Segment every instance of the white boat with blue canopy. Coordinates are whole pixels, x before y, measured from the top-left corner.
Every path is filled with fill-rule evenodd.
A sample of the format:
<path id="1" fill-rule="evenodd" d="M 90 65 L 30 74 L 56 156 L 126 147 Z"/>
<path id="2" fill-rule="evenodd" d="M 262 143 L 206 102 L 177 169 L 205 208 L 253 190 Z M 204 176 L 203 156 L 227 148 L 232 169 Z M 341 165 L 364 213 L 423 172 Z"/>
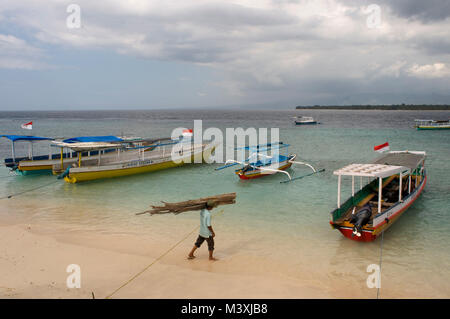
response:
<path id="1" fill-rule="evenodd" d="M 35 161 L 46 160 L 58 157 L 60 155 L 52 153 L 51 144 L 49 144 L 49 151 L 48 155 L 34 155 L 33 150 L 33 144 L 37 142 L 48 141 L 53 141 L 53 138 L 36 136 L 26 135 L 0 135 L 0 136 L 7 139 L 11 141 L 11 150 L 12 158 L 5 158 L 4 161 L 5 166 L 13 170 L 15 170 L 19 167 L 19 163 L 24 160 Z M 16 156 L 16 143 L 28 143 L 28 152 L 27 156 Z"/>
<path id="2" fill-rule="evenodd" d="M 246 160 L 240 161 L 230 159 L 226 161 L 224 166 L 216 168 L 216 170 L 222 170 L 222 169 L 237 165 L 244 165 L 239 169 L 235 170 L 235 174 L 241 179 L 245 180 L 257 178 L 271 175 L 281 173 L 287 176 L 289 180 L 283 181 L 286 182 L 305 177 L 305 176 L 294 178 L 286 170 L 295 164 L 308 166 L 313 171 L 309 175 L 323 171 L 324 170 L 317 170 L 310 164 L 303 162 L 295 161 L 297 155 L 288 153 L 289 144 L 284 144 L 282 141 L 277 143 L 262 144 L 254 146 L 246 146 L 241 148 L 237 148 L 234 150 L 243 150 L 249 152 L 250 156 Z M 280 150 L 284 150 L 284 154 L 280 154 Z M 267 151 L 271 151 L 271 155 L 267 155 Z"/>
<path id="3" fill-rule="evenodd" d="M 99 151 L 98 149 L 94 150 L 87 150 L 75 152 L 64 145 L 71 145 L 74 143 L 79 143 L 88 142 L 97 144 L 100 143 L 104 143 L 106 147 L 102 152 L 109 152 L 108 149 L 112 149 L 116 144 L 113 143 L 123 143 L 124 139 L 114 136 L 91 136 L 87 137 L 77 137 L 61 140 L 63 141 L 56 141 L 53 137 L 51 140 L 51 145 L 54 149 L 55 146 L 60 147 L 60 151 L 53 155 L 51 150 L 49 157 L 35 158 L 27 158 L 23 159 L 19 162 L 17 167 L 19 172 L 40 172 L 44 171 L 51 172 L 58 174 L 68 166 L 79 161 L 80 157 L 84 161 L 94 158 L 98 155 Z"/>

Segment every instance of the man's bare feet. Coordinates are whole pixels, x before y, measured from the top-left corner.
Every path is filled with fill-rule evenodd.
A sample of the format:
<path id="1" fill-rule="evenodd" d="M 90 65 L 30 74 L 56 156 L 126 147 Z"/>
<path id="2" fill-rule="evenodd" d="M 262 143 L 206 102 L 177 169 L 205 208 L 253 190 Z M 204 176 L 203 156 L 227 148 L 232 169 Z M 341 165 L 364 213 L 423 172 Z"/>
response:
<path id="1" fill-rule="evenodd" d="M 197 258 L 193 255 L 188 255 L 188 259 L 191 260 L 195 258 Z"/>
<path id="2" fill-rule="evenodd" d="M 218 261 L 218 259 L 214 257 L 210 257 L 209 260 L 212 261 Z"/>

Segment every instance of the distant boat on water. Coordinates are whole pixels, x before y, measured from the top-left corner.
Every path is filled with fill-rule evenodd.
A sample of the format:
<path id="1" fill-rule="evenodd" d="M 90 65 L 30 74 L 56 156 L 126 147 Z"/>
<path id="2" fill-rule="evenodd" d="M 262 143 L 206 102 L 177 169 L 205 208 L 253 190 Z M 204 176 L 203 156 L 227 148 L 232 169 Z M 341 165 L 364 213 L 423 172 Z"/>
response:
<path id="1" fill-rule="evenodd" d="M 316 121 L 313 117 L 303 116 L 297 116 L 295 119 L 295 124 L 298 125 L 313 125 L 320 124 L 320 122 Z"/>
<path id="2" fill-rule="evenodd" d="M 450 120 L 428 120 L 416 119 L 415 122 L 415 126 L 413 126 L 419 130 L 423 130 L 450 129 Z"/>

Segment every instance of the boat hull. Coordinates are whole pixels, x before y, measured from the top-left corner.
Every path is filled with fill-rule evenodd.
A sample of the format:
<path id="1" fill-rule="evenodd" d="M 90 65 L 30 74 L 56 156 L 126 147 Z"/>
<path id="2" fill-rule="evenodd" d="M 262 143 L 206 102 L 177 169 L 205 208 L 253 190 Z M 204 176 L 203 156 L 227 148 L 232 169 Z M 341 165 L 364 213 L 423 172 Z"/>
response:
<path id="1" fill-rule="evenodd" d="M 170 161 L 138 167 L 134 167 L 118 169 L 107 170 L 87 172 L 70 173 L 70 175 L 64 178 L 66 182 L 73 183 L 109 178 L 119 177 L 156 171 L 175 167 L 183 165 L 185 163 L 176 163 Z"/>
<path id="2" fill-rule="evenodd" d="M 240 179 L 245 180 L 253 179 L 262 177 L 267 176 L 273 175 L 275 173 L 263 173 L 262 171 L 258 171 L 253 173 L 242 173 L 242 170 L 239 170 L 235 172 L 239 177 Z M 287 164 L 282 166 L 277 169 L 281 170 L 285 170 L 291 167 L 292 165 L 292 163 L 287 163 Z"/>
<path id="3" fill-rule="evenodd" d="M 125 165 L 130 165 L 130 167 L 126 167 L 119 165 L 110 169 L 99 167 L 98 168 L 94 167 L 91 169 L 88 168 L 84 170 L 71 169 L 68 175 L 64 177 L 64 180 L 69 183 L 75 183 L 109 178 L 113 178 L 146 173 L 181 166 L 187 164 L 184 162 L 195 163 L 193 159 L 202 154 L 204 161 L 208 160 L 215 148 L 215 146 L 207 148 L 202 152 L 194 154 L 190 156 L 190 161 L 184 160 L 179 162 L 175 162 L 171 160 L 155 163 L 142 164 L 141 160 L 135 163 L 137 164 L 130 163 Z"/>
<path id="4" fill-rule="evenodd" d="M 295 124 L 298 125 L 315 125 L 319 123 L 317 121 L 309 122 L 297 122 L 296 120 Z"/>
<path id="5" fill-rule="evenodd" d="M 51 173 L 52 171 L 52 165 L 42 165 L 26 166 L 22 166 L 20 163 L 17 170 L 24 174 L 31 173 Z"/>
<path id="6" fill-rule="evenodd" d="M 448 130 L 450 129 L 450 125 L 448 126 L 419 126 L 418 125 L 417 130 Z"/>

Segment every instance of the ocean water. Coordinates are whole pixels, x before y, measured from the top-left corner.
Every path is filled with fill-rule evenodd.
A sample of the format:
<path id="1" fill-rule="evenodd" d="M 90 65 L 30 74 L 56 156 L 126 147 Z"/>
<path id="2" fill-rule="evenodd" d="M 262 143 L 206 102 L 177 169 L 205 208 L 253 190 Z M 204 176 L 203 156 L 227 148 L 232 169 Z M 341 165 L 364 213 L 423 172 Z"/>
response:
<path id="1" fill-rule="evenodd" d="M 199 223 L 196 213 L 147 217 L 134 214 L 162 201 L 178 201 L 229 192 L 237 192 L 237 205 L 225 207 L 223 215 L 215 221 L 216 232 L 225 240 L 232 241 L 234 247 L 222 252 L 224 259 L 234 255 L 258 256 L 271 259 L 287 265 L 283 270 L 286 276 L 304 279 L 338 296 L 372 298 L 376 297 L 376 290 L 366 287 L 367 267 L 371 264 L 379 264 L 381 240 L 370 243 L 358 243 L 347 239 L 329 226 L 330 212 L 336 207 L 337 189 L 337 177 L 332 174 L 334 170 L 350 163 L 364 162 L 377 156 L 372 147 L 388 141 L 392 150 L 425 150 L 428 155 L 426 162 L 428 183 L 422 195 L 406 213 L 384 234 L 383 247 L 381 297 L 450 297 L 450 131 L 418 131 L 411 127 L 415 118 L 449 119 L 450 111 L 349 111 L 343 110 L 265 111 L 180 110 L 156 111 L 10 112 L 0 112 L 0 134 L 30 134 L 42 136 L 65 137 L 92 135 L 133 135 L 147 137 L 169 136 L 175 127 L 192 127 L 195 119 L 203 119 L 203 128 L 216 127 L 221 129 L 241 127 L 280 128 L 280 140 L 291 145 L 289 151 L 318 168 L 324 168 L 325 172 L 289 183 L 279 184 L 286 176 L 277 175 L 249 181 L 239 181 L 232 168 L 219 171 L 213 170 L 218 164 L 193 165 L 146 174 L 77 184 L 73 185 L 60 181 L 43 188 L 9 199 L 1 199 L 0 204 L 10 209 L 1 210 L 2 217 L 45 224 L 59 223 L 72 230 L 87 229 L 97 232 L 118 232 L 140 234 L 151 232 L 166 237 L 170 246 Z M 50 175 L 10 176 L 6 167 L 0 167 L 0 198 L 55 181 L 55 177 Z M 292 117 L 300 115 L 313 116 L 322 123 L 316 126 L 295 126 Z M 0 139 L 0 158 L 10 157 L 10 144 L 7 139 Z M 309 173 L 309 167 L 296 166 L 290 170 L 294 177 Z M 34 127 L 32 131 L 21 131 L 20 124 L 33 119 Z M 344 180 L 343 200 L 350 195 L 351 180 Z M 48 147 L 35 146 L 35 153 L 48 154 Z M 27 154 L 25 146 L 16 148 L 17 154 Z M 220 254 L 220 236 L 216 239 L 217 253 Z"/>

